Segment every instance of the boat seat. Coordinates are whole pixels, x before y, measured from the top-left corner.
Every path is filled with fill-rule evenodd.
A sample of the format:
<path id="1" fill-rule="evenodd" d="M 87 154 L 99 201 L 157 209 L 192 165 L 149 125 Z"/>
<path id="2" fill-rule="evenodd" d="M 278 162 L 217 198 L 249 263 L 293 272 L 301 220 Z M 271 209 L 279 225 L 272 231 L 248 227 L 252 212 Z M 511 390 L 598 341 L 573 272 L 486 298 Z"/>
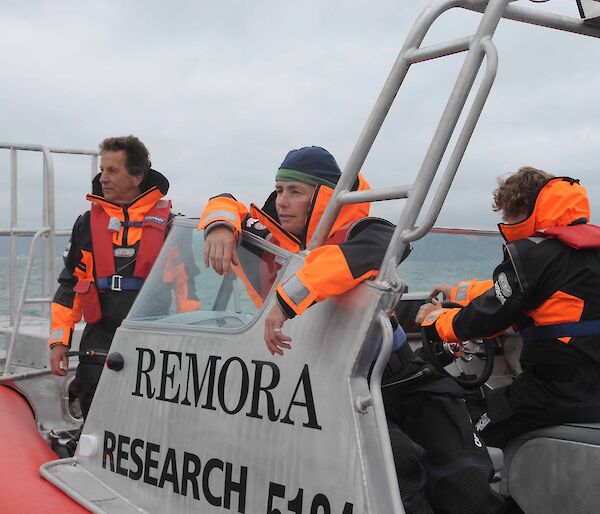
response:
<path id="1" fill-rule="evenodd" d="M 598 470 L 600 470 L 600 423 L 571 423 L 562 425 L 546 427 L 521 435 L 509 443 L 504 451 L 505 471 L 500 489 L 503 494 L 510 495 L 526 513 L 544 512 L 545 514 L 596 513 L 600 502 L 600 489 L 598 479 Z"/>

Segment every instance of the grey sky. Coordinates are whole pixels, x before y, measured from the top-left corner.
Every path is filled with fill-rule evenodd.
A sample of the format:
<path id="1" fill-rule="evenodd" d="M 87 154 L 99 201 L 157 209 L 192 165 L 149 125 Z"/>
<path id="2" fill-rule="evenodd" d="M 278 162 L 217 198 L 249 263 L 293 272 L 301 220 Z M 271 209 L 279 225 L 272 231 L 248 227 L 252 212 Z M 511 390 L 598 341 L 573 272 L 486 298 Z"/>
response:
<path id="1" fill-rule="evenodd" d="M 3 49 L 3 78 L 0 82 L 0 140 L 92 149 L 106 136 L 134 133 L 149 146 L 154 167 L 169 177 L 175 209 L 197 217 L 207 197 L 228 190 L 242 200 L 260 203 L 270 190 L 274 171 L 290 148 L 313 144 L 326 146 L 344 166 L 407 33 L 426 1 L 197 2 L 193 1 L 1 2 L 0 6 L 0 44 Z M 528 163 L 556 174 L 580 177 L 592 197 L 592 209 L 599 215 L 598 151 L 600 108 L 596 98 L 600 79 L 600 41 L 503 21 L 495 40 L 500 56 L 500 69 L 492 93 L 437 225 L 493 228 L 497 220 L 490 208 L 490 195 L 496 176 Z M 463 57 L 457 56 L 413 67 L 363 169 L 372 186 L 411 182 L 416 174 Z M 58 225 L 69 228 L 76 214 L 87 208 L 83 196 L 89 189 L 89 167 L 83 159 L 57 159 L 57 186 L 60 191 Z M 21 219 L 28 223 L 39 202 L 37 156 L 20 158 L 25 175 L 20 185 Z M 428 42 L 471 34 L 479 17 L 471 13 L 454 12 L 439 21 Z M 0 166 L 0 227 L 8 226 L 8 152 L 1 151 Z M 521 0 L 521 4 L 578 16 L 574 1 L 554 0 L 540 6 Z M 399 205 L 378 205 L 373 212 L 396 221 Z"/>

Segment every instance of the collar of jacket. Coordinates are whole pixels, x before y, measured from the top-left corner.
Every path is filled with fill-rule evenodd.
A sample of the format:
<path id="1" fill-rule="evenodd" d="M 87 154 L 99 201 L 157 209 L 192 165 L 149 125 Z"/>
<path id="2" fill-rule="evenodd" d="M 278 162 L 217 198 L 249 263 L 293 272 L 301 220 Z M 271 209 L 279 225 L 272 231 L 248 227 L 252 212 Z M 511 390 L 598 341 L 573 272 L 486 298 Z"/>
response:
<path id="1" fill-rule="evenodd" d="M 335 190 L 325 185 L 317 185 L 309 206 L 307 221 L 303 234 L 299 237 L 285 230 L 280 224 L 275 207 L 276 192 L 271 193 L 262 209 L 251 203 L 250 216 L 257 219 L 266 226 L 269 231 L 277 240 L 281 247 L 291 252 L 295 253 L 307 247 L 330 199 Z M 342 207 L 329 234 L 328 238 L 343 227 L 347 226 L 369 215 L 370 203 L 363 203 L 346 205 Z M 369 190 L 370 186 L 360 172 L 354 190 Z"/>
<path id="2" fill-rule="evenodd" d="M 162 192 L 162 196 L 167 195 L 169 188 L 169 182 L 165 176 L 156 170 L 149 169 L 140 185 L 140 190 L 142 194 L 153 188 L 157 188 Z M 102 197 L 103 195 L 100 180 L 101 173 L 99 173 L 92 179 L 92 190 L 91 194 L 97 196 Z"/>
<path id="3" fill-rule="evenodd" d="M 507 243 L 533 236 L 537 232 L 551 227 L 566 226 L 578 223 L 588 223 L 590 218 L 590 206 L 585 188 L 579 184 L 579 180 L 568 177 L 556 177 L 549 180 L 540 187 L 533 206 L 526 219 L 516 224 L 499 223 L 498 228 Z"/>
<path id="4" fill-rule="evenodd" d="M 103 197 L 102 190 L 99 179 L 101 174 L 97 174 L 92 181 L 92 192 L 86 196 L 87 200 L 99 204 L 108 215 L 110 217 L 116 217 L 123 222 L 126 211 L 130 221 L 140 221 L 144 214 L 152 208 L 158 200 L 167 194 L 169 187 L 169 183 L 165 176 L 156 170 L 150 169 L 140 185 L 141 194 L 128 204 L 124 205 L 120 205 L 107 200 Z"/>

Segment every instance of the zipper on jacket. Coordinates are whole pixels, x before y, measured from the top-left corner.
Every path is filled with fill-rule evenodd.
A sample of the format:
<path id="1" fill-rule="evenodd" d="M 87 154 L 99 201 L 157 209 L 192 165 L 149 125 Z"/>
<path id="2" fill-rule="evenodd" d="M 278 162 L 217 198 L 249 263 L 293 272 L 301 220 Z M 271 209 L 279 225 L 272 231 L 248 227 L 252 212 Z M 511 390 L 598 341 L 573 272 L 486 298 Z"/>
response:
<path id="1" fill-rule="evenodd" d="M 128 234 L 128 226 L 129 218 L 128 211 L 126 207 L 122 207 L 124 214 L 124 225 L 121 246 L 124 247 L 128 246 L 127 242 Z"/>

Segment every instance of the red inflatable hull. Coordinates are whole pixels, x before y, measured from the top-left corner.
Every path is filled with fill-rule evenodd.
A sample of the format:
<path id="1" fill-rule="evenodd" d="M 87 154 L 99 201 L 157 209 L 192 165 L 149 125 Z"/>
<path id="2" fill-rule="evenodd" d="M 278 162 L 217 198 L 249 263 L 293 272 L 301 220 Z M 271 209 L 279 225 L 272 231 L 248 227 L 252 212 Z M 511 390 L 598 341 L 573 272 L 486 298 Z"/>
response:
<path id="1" fill-rule="evenodd" d="M 84 513 L 88 511 L 40 476 L 39 469 L 42 464 L 58 458 L 56 454 L 49 448 L 38 432 L 32 411 L 27 401 L 17 392 L 5 386 L 0 386 L 0 513 L 39 514 L 59 514 Z"/>

